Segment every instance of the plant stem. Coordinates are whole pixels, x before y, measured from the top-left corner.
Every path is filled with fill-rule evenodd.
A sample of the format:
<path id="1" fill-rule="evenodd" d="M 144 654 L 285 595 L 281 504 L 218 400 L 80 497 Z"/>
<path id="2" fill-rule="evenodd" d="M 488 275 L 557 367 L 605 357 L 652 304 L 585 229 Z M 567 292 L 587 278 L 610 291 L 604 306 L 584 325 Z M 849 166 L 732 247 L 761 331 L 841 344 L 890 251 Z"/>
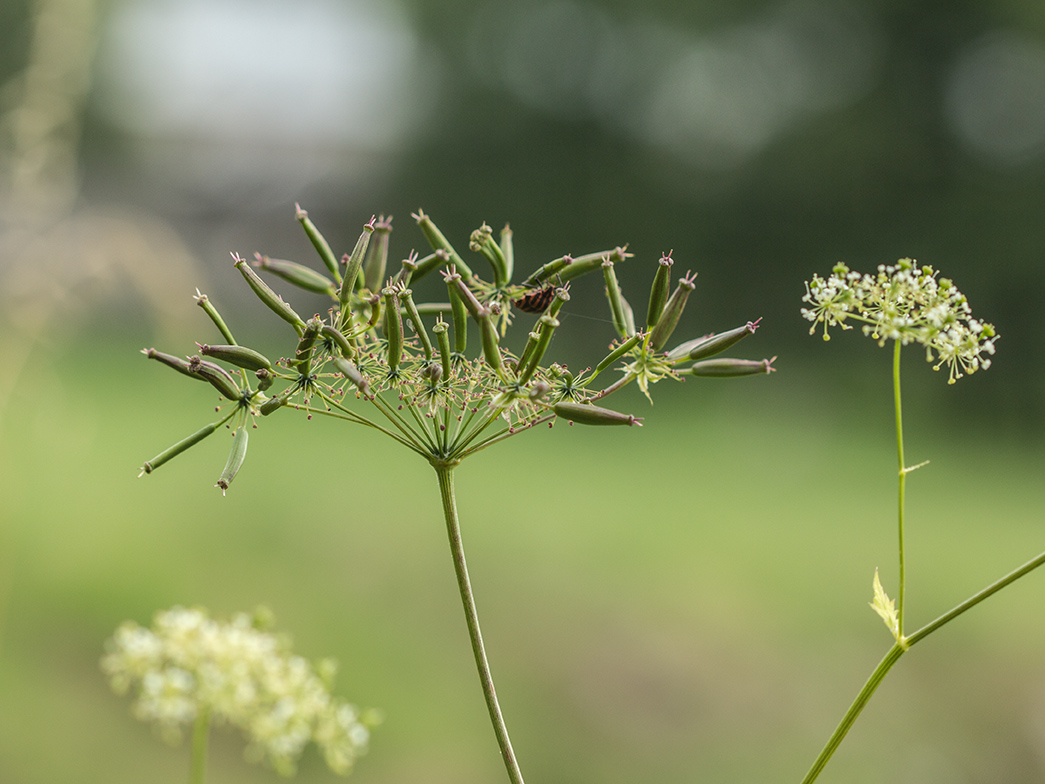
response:
<path id="1" fill-rule="evenodd" d="M 489 714 L 511 784 L 525 784 L 515 756 L 497 698 L 494 684 L 482 639 L 474 598 L 467 569 L 455 499 L 453 476 L 454 465 L 433 461 L 438 478 L 451 551 L 459 589 L 464 609 L 472 648 Z"/>
<path id="2" fill-rule="evenodd" d="M 190 774 L 190 784 L 204 784 L 205 772 L 210 721 L 210 714 L 208 709 L 202 707 L 197 714 L 194 724 L 192 742 Z"/>
<path id="3" fill-rule="evenodd" d="M 898 458 L 899 463 L 898 480 L 898 539 L 899 583 L 897 603 L 898 634 L 902 638 L 904 634 L 905 604 L 905 561 L 904 530 L 906 470 L 904 454 L 900 376 L 900 356 L 901 342 L 897 339 L 894 343 L 893 377 Z"/>

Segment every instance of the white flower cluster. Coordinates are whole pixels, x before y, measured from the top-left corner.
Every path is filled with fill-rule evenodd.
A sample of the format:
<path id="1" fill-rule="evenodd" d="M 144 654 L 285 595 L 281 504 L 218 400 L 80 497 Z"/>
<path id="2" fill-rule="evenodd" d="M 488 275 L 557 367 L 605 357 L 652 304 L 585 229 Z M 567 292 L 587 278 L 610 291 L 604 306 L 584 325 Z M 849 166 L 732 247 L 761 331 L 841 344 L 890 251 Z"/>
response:
<path id="1" fill-rule="evenodd" d="M 116 692 L 125 693 L 134 686 L 137 696 L 132 710 L 137 718 L 156 723 L 167 741 L 179 741 L 183 726 L 193 723 L 199 716 L 239 727 L 249 740 L 246 756 L 254 760 L 266 759 L 284 776 L 294 773 L 296 760 L 311 739 L 320 747 L 330 768 L 340 774 L 348 774 L 357 756 L 365 751 L 369 736 L 367 724 L 355 707 L 331 696 L 328 688 L 337 667 L 328 659 L 314 669 L 307 660 L 290 652 L 287 640 L 256 628 L 248 614 L 236 614 L 227 624 L 210 618 L 204 610 L 176 607 L 156 614 L 151 630 L 129 621 L 121 625 L 109 641 L 101 665 Z"/>
<path id="2" fill-rule="evenodd" d="M 884 346 L 885 340 L 898 340 L 901 344 L 918 343 L 926 347 L 927 361 L 936 362 L 934 369 L 947 365 L 950 373 L 949 384 L 962 376 L 990 366 L 997 335 L 992 325 L 973 318 L 966 298 L 947 278 L 937 279 L 937 272 L 930 266 L 918 267 L 914 260 L 905 258 L 892 265 L 880 265 L 876 275 L 858 273 L 839 263 L 826 280 L 816 275 L 806 285 L 806 293 L 802 300 L 811 306 L 801 310 L 803 317 L 812 322 L 809 334 L 815 333 L 817 324 L 824 323 L 824 340 L 829 340 L 828 326 L 850 329 L 847 319 L 864 323 L 863 331 Z"/>

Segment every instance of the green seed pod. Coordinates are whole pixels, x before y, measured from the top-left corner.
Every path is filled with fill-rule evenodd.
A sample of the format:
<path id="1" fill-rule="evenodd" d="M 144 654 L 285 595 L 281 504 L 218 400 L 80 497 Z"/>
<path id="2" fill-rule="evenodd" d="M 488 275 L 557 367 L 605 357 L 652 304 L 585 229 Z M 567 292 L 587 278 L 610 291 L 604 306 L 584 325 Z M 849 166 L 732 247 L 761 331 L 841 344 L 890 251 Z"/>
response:
<path id="1" fill-rule="evenodd" d="M 377 291 L 381 286 L 384 279 L 387 262 L 390 234 L 392 230 L 391 222 L 392 218 L 381 215 L 374 227 L 376 234 L 368 248 L 364 264 L 364 286 L 372 291 Z"/>
<path id="2" fill-rule="evenodd" d="M 329 325 L 324 324 L 321 329 L 321 334 L 339 349 L 342 355 L 350 359 L 354 358 L 356 353 L 355 347 L 351 343 L 340 331 Z"/>
<path id="3" fill-rule="evenodd" d="M 354 363 L 346 359 L 339 357 L 335 357 L 333 361 L 339 370 L 351 383 L 355 385 L 365 397 L 369 391 L 369 383 Z"/>
<path id="4" fill-rule="evenodd" d="M 291 261 L 279 259 L 273 259 L 255 252 L 255 261 L 252 266 L 269 272 L 298 287 L 315 293 L 328 295 L 332 297 L 336 296 L 336 290 L 335 283 L 324 275 L 304 265 Z"/>
<path id="5" fill-rule="evenodd" d="M 388 354 L 387 359 L 390 379 L 398 376 L 398 366 L 402 357 L 404 340 L 402 319 L 398 301 L 399 292 L 395 287 L 389 286 L 382 290 L 385 306 L 385 328 L 388 345 Z"/>
<path id="6" fill-rule="evenodd" d="M 513 233 L 508 224 L 506 223 L 500 234 L 500 246 L 501 254 L 505 261 L 506 274 L 505 283 L 507 284 L 511 279 L 514 273 L 514 260 Z"/>
<path id="7" fill-rule="evenodd" d="M 633 310 L 626 298 L 621 295 L 621 303 L 622 307 L 626 332 L 629 335 L 634 335 L 636 332 L 636 327 Z"/>
<path id="8" fill-rule="evenodd" d="M 308 213 L 295 203 L 296 216 L 319 255 L 330 272 L 335 278 L 339 278 L 339 273 L 337 260 L 326 240 L 308 217 Z"/>
<path id="9" fill-rule="evenodd" d="M 190 364 L 187 360 L 171 355 L 160 352 L 153 348 L 147 348 L 140 351 L 150 359 L 154 359 L 170 367 L 191 378 L 199 380 L 206 380 L 191 371 Z"/>
<path id="10" fill-rule="evenodd" d="M 699 377 L 736 377 L 761 374 L 769 374 L 777 369 L 771 366 L 776 357 L 756 361 L 726 358 L 705 360 L 696 363 L 684 373 Z"/>
<path id="11" fill-rule="evenodd" d="M 536 341 L 532 352 L 529 356 L 519 375 L 520 383 L 527 383 L 537 368 L 547 349 L 555 329 L 561 323 L 553 316 L 546 314 L 539 319 L 539 335 Z"/>
<path id="12" fill-rule="evenodd" d="M 353 293 L 359 284 L 362 269 L 371 235 L 375 230 L 376 216 L 372 216 L 371 220 L 364 227 L 350 256 L 343 257 L 342 261 L 346 266 L 345 272 L 338 295 L 339 301 L 343 309 L 347 306 Z"/>
<path id="13" fill-rule="evenodd" d="M 237 345 L 210 345 L 197 343 L 201 355 L 231 363 L 238 367 L 250 370 L 271 369 L 270 361 L 260 353 L 252 349 Z"/>
<path id="14" fill-rule="evenodd" d="M 641 418 L 592 405 L 584 403 L 562 401 L 552 406 L 555 414 L 575 423 L 590 425 L 618 425 L 641 426 Z"/>
<path id="15" fill-rule="evenodd" d="M 673 261 L 670 252 L 661 257 L 651 289 L 646 325 L 648 330 L 652 330 L 660 319 L 667 301 L 670 285 L 670 275 Z"/>
<path id="16" fill-rule="evenodd" d="M 478 320 L 480 310 L 483 306 L 462 278 L 459 272 L 454 271 L 452 272 L 444 272 L 443 274 L 449 288 L 455 290 L 461 300 L 472 318 Z"/>
<path id="17" fill-rule="evenodd" d="M 292 364 L 301 376 L 306 377 L 310 376 L 315 344 L 324 325 L 322 321 L 317 315 L 306 322 L 305 328 L 299 341 Z"/>
<path id="18" fill-rule="evenodd" d="M 607 257 L 602 263 L 602 267 L 606 286 L 606 293 L 610 306 L 614 325 L 620 337 L 629 337 L 621 296 L 621 291 L 615 273 L 613 262 Z"/>
<path id="19" fill-rule="evenodd" d="M 235 432 L 231 451 L 225 468 L 215 486 L 221 488 L 224 497 L 229 486 L 243 464 L 247 450 L 248 436 L 248 429 L 246 425 L 241 425 Z"/>
<path id="20" fill-rule="evenodd" d="M 679 280 L 678 285 L 672 294 L 652 332 L 650 343 L 654 351 L 660 351 L 671 335 L 678 323 L 689 295 L 695 288 L 694 280 L 697 274 L 688 274 Z"/>
<path id="21" fill-rule="evenodd" d="M 557 274 L 561 273 L 562 270 L 573 263 L 573 259 L 570 255 L 566 255 L 543 265 L 523 281 L 521 285 L 525 287 L 535 287 Z"/>
<path id="22" fill-rule="evenodd" d="M 482 253 L 490 263 L 494 276 L 495 284 L 499 287 L 507 285 L 509 277 L 507 262 L 499 245 L 492 240 L 492 228 L 484 222 L 480 228 L 472 232 L 469 247 L 471 251 Z"/>
<path id="23" fill-rule="evenodd" d="M 443 250 L 448 254 L 450 263 L 456 266 L 458 273 L 468 282 L 475 276 L 469 267 L 427 215 L 425 215 L 421 209 L 412 215 L 421 229 L 433 250 Z"/>
<path id="24" fill-rule="evenodd" d="M 721 352 L 730 347 L 749 335 L 754 334 L 761 319 L 752 322 L 748 322 L 745 326 L 717 334 L 704 336 L 681 344 L 668 353 L 668 359 L 677 362 L 705 359 Z"/>
<path id="25" fill-rule="evenodd" d="M 441 318 L 433 327 L 433 331 L 436 336 L 444 378 L 449 379 L 452 371 L 452 358 L 449 340 L 448 330 L 448 326 Z"/>
<path id="26" fill-rule="evenodd" d="M 482 307 L 477 320 L 479 324 L 482 341 L 484 357 L 488 365 L 503 376 L 504 371 L 503 358 L 499 349 L 499 343 L 496 326 L 493 320 L 491 310 L 487 307 Z"/>
<path id="27" fill-rule="evenodd" d="M 467 344 L 468 316 L 466 304 L 458 292 L 456 284 L 451 280 L 452 274 L 447 280 L 454 333 L 454 340 L 455 352 L 463 356 L 466 352 Z"/>
<path id="28" fill-rule="evenodd" d="M 626 340 L 619 346 L 608 354 L 598 365 L 590 378 L 594 378 L 629 352 L 644 338 L 647 333 L 637 333 Z"/>
<path id="29" fill-rule="evenodd" d="M 142 472 L 147 475 L 174 457 L 185 451 L 213 433 L 218 427 L 218 423 L 211 423 L 165 450 L 150 460 L 145 462 L 142 467 Z"/>
<path id="30" fill-rule="evenodd" d="M 410 282 L 415 282 L 439 267 L 450 263 L 450 255 L 444 250 L 440 249 L 416 261 L 416 268 L 414 269 L 410 278 Z"/>
<path id="31" fill-rule="evenodd" d="M 197 354 L 189 358 L 189 367 L 191 372 L 207 381 L 229 400 L 238 401 L 242 399 L 243 393 L 230 375 L 221 366 L 204 360 Z"/>
<path id="32" fill-rule="evenodd" d="M 608 258 L 615 263 L 622 262 L 633 255 L 626 252 L 625 247 L 618 247 L 610 251 L 604 251 L 599 253 L 587 254 L 573 259 L 572 263 L 562 269 L 558 274 L 559 279 L 564 282 L 601 268 L 603 261 Z"/>
<path id="33" fill-rule="evenodd" d="M 429 337 L 421 320 L 417 307 L 412 299 L 412 293 L 410 289 L 400 289 L 400 299 L 416 334 L 421 341 L 426 360 L 431 360 L 434 352 Z"/>
<path id="34" fill-rule="evenodd" d="M 262 416 L 269 416 L 283 406 L 287 401 L 287 395 L 281 395 L 268 400 L 260 406 L 259 411 Z"/>
<path id="35" fill-rule="evenodd" d="M 214 307 L 207 296 L 201 293 L 197 288 L 195 298 L 197 304 L 201 307 L 216 326 L 229 344 L 236 344 L 237 341 L 234 339 L 231 332 L 218 312 Z"/>
<path id="36" fill-rule="evenodd" d="M 304 320 L 252 270 L 245 260 L 237 254 L 233 254 L 234 263 L 252 289 L 261 301 L 282 319 L 292 325 L 300 336 L 304 326 Z"/>

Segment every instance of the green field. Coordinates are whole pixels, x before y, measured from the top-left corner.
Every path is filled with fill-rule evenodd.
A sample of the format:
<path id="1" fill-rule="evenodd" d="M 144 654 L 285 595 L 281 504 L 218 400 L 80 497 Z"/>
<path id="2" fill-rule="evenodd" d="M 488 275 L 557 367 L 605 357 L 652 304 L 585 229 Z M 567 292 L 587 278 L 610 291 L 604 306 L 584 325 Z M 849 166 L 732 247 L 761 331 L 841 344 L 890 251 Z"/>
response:
<path id="1" fill-rule="evenodd" d="M 612 402 L 646 418 L 641 429 L 556 428 L 522 435 L 466 462 L 457 473 L 458 499 L 478 605 L 499 694 L 523 770 L 531 783 L 797 782 L 892 639 L 868 606 L 875 566 L 889 591 L 895 579 L 895 458 L 885 352 L 881 352 L 883 397 L 870 407 L 814 367 L 787 367 L 769 379 L 688 383 L 661 396 L 652 408 L 632 390 Z M 336 692 L 386 715 L 352 778 L 359 784 L 477 784 L 505 780 L 476 679 L 446 544 L 435 476 L 424 462 L 364 428 L 284 412 L 260 424 L 243 470 L 225 499 L 214 487 L 229 446 L 218 434 L 149 477 L 134 478 L 141 462 L 207 421 L 215 395 L 143 360 L 134 345 L 104 336 L 35 355 L 0 420 L 0 783 L 186 782 L 188 751 L 167 747 L 129 715 L 128 700 L 113 695 L 98 668 L 103 642 L 126 617 L 146 624 L 156 609 L 198 603 L 221 615 L 265 603 L 308 658 L 335 657 L 342 662 Z M 1045 573 L 1032 575 L 918 646 L 895 669 L 819 781 L 838 784 L 922 782 L 1040 782 L 1045 776 Z M 908 623 L 914 629 L 1044 548 L 1045 454 L 918 415 L 951 391 L 936 378 L 932 387 L 915 385 L 908 423 L 908 462 L 933 461 L 908 479 Z M 209 782 L 279 781 L 275 773 L 241 762 L 242 742 L 232 732 L 216 732 Z M 310 751 L 297 778 L 305 783 L 337 780 Z"/>

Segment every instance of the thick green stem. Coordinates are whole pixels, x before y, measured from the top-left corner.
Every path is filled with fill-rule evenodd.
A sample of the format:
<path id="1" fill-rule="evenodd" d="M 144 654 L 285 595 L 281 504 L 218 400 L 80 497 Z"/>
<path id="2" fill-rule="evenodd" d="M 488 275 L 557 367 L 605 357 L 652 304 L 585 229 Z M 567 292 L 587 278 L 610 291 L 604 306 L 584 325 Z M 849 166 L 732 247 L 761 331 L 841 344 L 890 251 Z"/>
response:
<path id="1" fill-rule="evenodd" d="M 903 437 L 900 373 L 900 359 L 901 341 L 895 340 L 894 347 L 893 376 L 896 426 L 899 468 L 898 475 L 898 552 L 899 584 L 897 602 L 898 633 L 902 639 L 904 632 L 906 580 L 904 534 L 905 494 L 905 487 L 907 471 L 905 464 Z"/>
<path id="2" fill-rule="evenodd" d="M 454 466 L 433 462 L 438 478 L 452 556 L 459 589 L 465 613 L 470 640 L 490 718 L 511 784 L 523 784 L 523 778 L 515 756 L 497 698 L 494 684 L 482 639 L 474 598 L 467 569 L 455 499 L 453 477 Z"/>
<path id="3" fill-rule="evenodd" d="M 194 724 L 192 742 L 190 776 L 190 784 L 203 784 L 205 777 L 205 772 L 210 722 L 210 712 L 205 708 L 201 708 L 197 714 Z"/>
<path id="4" fill-rule="evenodd" d="M 801 784 L 812 784 L 826 765 L 888 672 L 906 650 L 897 642 L 888 652 L 875 669 L 861 690 L 803 780 Z"/>

